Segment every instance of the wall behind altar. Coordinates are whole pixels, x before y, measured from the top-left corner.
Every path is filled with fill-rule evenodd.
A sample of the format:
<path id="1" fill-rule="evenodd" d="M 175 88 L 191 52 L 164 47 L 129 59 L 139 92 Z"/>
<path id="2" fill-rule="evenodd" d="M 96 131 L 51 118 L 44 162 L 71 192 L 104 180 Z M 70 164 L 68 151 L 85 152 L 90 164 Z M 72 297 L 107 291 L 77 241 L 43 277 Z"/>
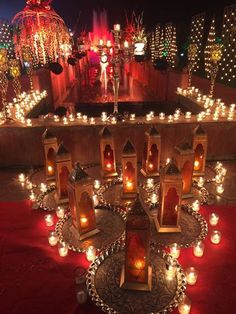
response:
<path id="1" fill-rule="evenodd" d="M 1 167 L 6 167 L 14 165 L 24 165 L 29 166 L 44 165 L 43 149 L 41 139 L 42 134 L 46 127 L 34 127 L 30 128 L 18 127 L 5 127 L 1 126 L 0 135 L 0 163 Z M 62 127 L 51 127 L 50 130 L 58 137 L 59 141 L 63 141 L 65 146 L 71 151 L 72 155 L 73 161 L 79 161 L 84 164 L 86 163 L 99 162 L 99 132 L 103 126 L 66 126 Z M 209 137 L 208 154 L 208 159 L 213 160 L 236 159 L 236 122 L 230 122 L 224 123 L 222 122 L 202 124 Z M 123 146 L 127 138 L 130 138 L 135 145 L 138 155 L 138 160 L 141 161 L 144 141 L 144 133 L 150 125 L 139 125 L 123 124 L 108 127 L 114 135 L 116 150 L 116 160 L 120 161 Z M 192 141 L 192 132 L 196 124 L 188 123 L 174 124 L 169 125 L 163 124 L 157 126 L 162 138 L 162 146 L 161 159 L 166 160 L 167 157 L 171 157 L 173 148 L 177 144 L 184 139 Z"/>

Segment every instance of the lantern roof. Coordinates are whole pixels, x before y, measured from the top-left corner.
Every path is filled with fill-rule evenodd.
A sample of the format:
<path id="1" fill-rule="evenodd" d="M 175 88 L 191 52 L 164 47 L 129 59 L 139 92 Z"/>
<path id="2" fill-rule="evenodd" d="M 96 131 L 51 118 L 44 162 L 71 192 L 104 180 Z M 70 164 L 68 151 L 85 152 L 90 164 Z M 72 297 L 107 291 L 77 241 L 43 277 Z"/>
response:
<path id="1" fill-rule="evenodd" d="M 50 139 L 55 138 L 55 136 L 50 130 L 46 129 L 43 134 L 42 137 L 44 139 Z"/>
<path id="2" fill-rule="evenodd" d="M 69 153 L 65 147 L 64 146 L 62 141 L 59 145 L 56 155 L 59 156 L 68 155 Z"/>
<path id="3" fill-rule="evenodd" d="M 130 141 L 131 140 L 128 140 L 125 145 L 123 149 L 123 154 L 130 155 L 132 155 L 136 153 L 135 150 L 135 149 L 133 145 Z"/>
<path id="4" fill-rule="evenodd" d="M 142 204 L 142 202 L 139 195 L 138 195 L 134 203 L 131 208 L 130 213 L 129 211 L 129 215 L 143 215 L 143 216 L 147 215 L 147 214 Z"/>
<path id="5" fill-rule="evenodd" d="M 149 135 L 154 137 L 157 136 L 158 136 L 159 138 L 160 134 L 154 126 L 152 126 L 147 132 Z"/>
<path id="6" fill-rule="evenodd" d="M 100 135 L 102 136 L 100 137 L 107 138 L 111 138 L 112 136 L 112 135 L 108 128 L 106 127 L 104 127 L 101 131 Z"/>
<path id="7" fill-rule="evenodd" d="M 197 135 L 206 135 L 206 133 L 204 129 L 203 129 L 201 125 L 198 125 L 194 130 L 194 134 Z"/>
<path id="8" fill-rule="evenodd" d="M 89 179 L 89 177 L 87 173 L 83 170 L 79 163 L 76 163 L 75 167 L 74 168 L 70 174 L 69 179 L 72 182 L 78 182 Z"/>
<path id="9" fill-rule="evenodd" d="M 164 174 L 169 175 L 179 175 L 180 173 L 180 172 L 173 159 L 166 165 L 166 167 L 164 169 Z"/>

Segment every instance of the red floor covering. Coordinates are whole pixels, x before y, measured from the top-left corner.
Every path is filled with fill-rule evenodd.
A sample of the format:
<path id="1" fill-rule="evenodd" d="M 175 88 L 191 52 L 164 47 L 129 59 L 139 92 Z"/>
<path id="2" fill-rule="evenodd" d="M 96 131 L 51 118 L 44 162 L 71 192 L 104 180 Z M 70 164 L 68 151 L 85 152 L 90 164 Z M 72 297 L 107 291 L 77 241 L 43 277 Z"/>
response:
<path id="1" fill-rule="evenodd" d="M 23 313 L 30 314 L 69 314 L 73 313 L 84 314 L 97 314 L 102 313 L 90 302 L 83 306 L 76 304 L 74 277 L 75 268 L 80 265 L 87 267 L 87 263 L 84 255 L 70 252 L 66 258 L 59 257 L 56 247 L 49 247 L 47 239 L 48 229 L 43 222 L 44 213 L 31 210 L 29 201 L 0 203 L 0 314 L 19 314 Z M 191 314 L 230 314 L 236 313 L 235 307 L 236 275 L 236 232 L 235 223 L 236 207 L 205 206 L 200 211 L 207 220 L 209 213 L 213 210 L 220 215 L 220 221 L 217 227 L 222 233 L 222 242 L 218 245 L 210 244 L 209 235 L 205 241 L 205 255 L 201 258 L 194 257 L 191 248 L 182 250 L 180 260 L 184 268 L 191 266 L 197 267 L 199 274 L 196 286 L 187 286 L 187 292 L 192 301 L 192 307 Z M 209 234 L 214 228 L 209 227 Z M 178 313 L 177 309 L 172 313 Z"/>

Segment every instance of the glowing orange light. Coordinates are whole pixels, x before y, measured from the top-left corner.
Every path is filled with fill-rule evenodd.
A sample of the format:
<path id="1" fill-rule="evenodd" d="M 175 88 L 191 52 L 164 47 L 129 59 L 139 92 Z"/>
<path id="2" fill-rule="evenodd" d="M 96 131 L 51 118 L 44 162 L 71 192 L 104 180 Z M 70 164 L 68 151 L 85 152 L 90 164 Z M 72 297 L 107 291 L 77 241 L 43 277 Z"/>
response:
<path id="1" fill-rule="evenodd" d="M 47 169 L 48 169 L 48 173 L 51 174 L 53 173 L 53 167 L 52 166 L 48 166 Z"/>
<path id="2" fill-rule="evenodd" d="M 86 227 L 88 223 L 88 219 L 85 217 L 81 217 L 80 219 L 81 225 L 82 227 Z"/>
<path id="3" fill-rule="evenodd" d="M 110 170 L 111 170 L 112 166 L 111 163 L 107 163 L 106 166 L 107 169 Z"/>
<path id="4" fill-rule="evenodd" d="M 151 164 L 150 162 L 148 166 L 150 170 L 152 170 L 154 166 L 153 166 L 152 162 Z"/>
<path id="5" fill-rule="evenodd" d="M 199 170 L 200 166 L 200 162 L 197 160 L 195 160 L 194 163 L 194 170 Z"/>
<path id="6" fill-rule="evenodd" d="M 133 189 L 133 183 L 130 181 L 126 181 L 126 189 L 130 191 L 134 190 Z"/>
<path id="7" fill-rule="evenodd" d="M 134 267 L 138 270 L 143 270 L 145 266 L 145 262 L 144 259 L 139 259 L 134 262 Z"/>

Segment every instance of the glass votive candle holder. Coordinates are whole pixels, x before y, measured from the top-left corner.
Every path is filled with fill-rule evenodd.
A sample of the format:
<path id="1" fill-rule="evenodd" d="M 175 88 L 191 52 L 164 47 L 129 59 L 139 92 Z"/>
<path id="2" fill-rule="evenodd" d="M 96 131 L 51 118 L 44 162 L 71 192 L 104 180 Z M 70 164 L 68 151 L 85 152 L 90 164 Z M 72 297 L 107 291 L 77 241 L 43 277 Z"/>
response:
<path id="1" fill-rule="evenodd" d="M 192 209 L 197 212 L 200 210 L 200 204 L 199 200 L 197 200 L 193 202 L 192 205 Z"/>
<path id="2" fill-rule="evenodd" d="M 26 180 L 26 176 L 22 173 L 18 175 L 18 179 L 20 183 L 24 183 Z"/>
<path id="3" fill-rule="evenodd" d="M 55 231 L 50 231 L 49 234 L 48 239 L 48 243 L 49 241 L 50 246 L 55 246 L 58 242 L 58 238 Z"/>
<path id="4" fill-rule="evenodd" d="M 146 182 L 146 187 L 151 189 L 152 187 L 153 189 L 154 183 L 154 179 L 152 178 L 148 178 Z"/>
<path id="5" fill-rule="evenodd" d="M 224 192 L 224 188 L 222 184 L 221 184 L 217 186 L 216 189 L 216 190 L 218 194 L 222 194 Z"/>
<path id="6" fill-rule="evenodd" d="M 205 246 L 203 242 L 201 241 L 197 242 L 195 245 L 194 243 L 193 250 L 194 256 L 198 257 L 202 257 L 204 253 Z"/>
<path id="7" fill-rule="evenodd" d="M 64 257 L 68 255 L 68 245 L 64 242 L 60 243 L 58 245 L 58 252 L 61 257 Z"/>
<path id="8" fill-rule="evenodd" d="M 221 241 L 221 236 L 222 236 L 220 231 L 216 230 L 213 230 L 211 234 L 211 242 L 214 244 L 219 244 Z"/>
<path id="9" fill-rule="evenodd" d="M 180 314 L 189 314 L 191 309 L 191 301 L 187 295 L 185 295 L 181 302 L 178 305 L 178 310 Z"/>
<path id="10" fill-rule="evenodd" d="M 190 268 L 187 268 L 185 272 L 186 276 L 187 283 L 190 285 L 195 285 L 197 280 L 198 274 L 197 270 L 193 267 L 188 267 Z"/>
<path id="11" fill-rule="evenodd" d="M 169 246 L 170 250 L 170 254 L 172 257 L 177 259 L 178 257 L 179 259 L 180 253 L 180 246 L 176 243 L 174 243 Z"/>
<path id="12" fill-rule="evenodd" d="M 95 189 L 99 189 L 101 185 L 99 180 L 94 180 L 94 187 Z"/>
<path id="13" fill-rule="evenodd" d="M 213 212 L 213 214 L 212 212 L 209 216 L 209 222 L 211 226 L 216 226 L 218 223 L 219 219 L 219 215 Z"/>
<path id="14" fill-rule="evenodd" d="M 64 218 L 65 214 L 65 209 L 60 207 L 59 205 L 56 210 L 56 214 L 58 218 Z"/>
<path id="15" fill-rule="evenodd" d="M 133 121 L 135 120 L 135 114 L 131 114 L 130 116 L 130 120 Z"/>
<path id="16" fill-rule="evenodd" d="M 96 248 L 93 246 L 88 246 L 88 248 L 86 250 L 86 257 L 89 262 L 95 261 L 94 260 L 96 257 Z"/>
<path id="17" fill-rule="evenodd" d="M 46 226 L 49 226 L 47 227 L 52 226 L 54 225 L 54 223 L 53 216 L 50 214 L 48 214 L 44 216 L 44 218 Z"/>
<path id="18" fill-rule="evenodd" d="M 151 197 L 150 198 L 152 204 L 156 204 L 158 200 L 157 194 L 156 193 L 152 193 Z"/>

